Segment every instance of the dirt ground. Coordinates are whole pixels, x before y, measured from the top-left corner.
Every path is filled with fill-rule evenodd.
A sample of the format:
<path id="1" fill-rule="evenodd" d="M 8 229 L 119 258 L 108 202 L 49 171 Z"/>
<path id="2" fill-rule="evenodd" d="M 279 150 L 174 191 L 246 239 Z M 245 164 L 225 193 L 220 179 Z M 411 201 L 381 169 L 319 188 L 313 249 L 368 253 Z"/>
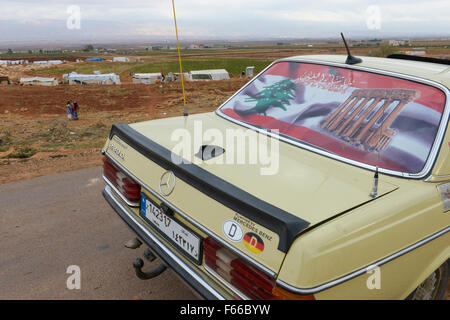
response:
<path id="1" fill-rule="evenodd" d="M 106 86 L 99 85 L 77 86 L 62 85 L 53 87 L 0 86 L 0 184 L 44 175 L 97 166 L 101 164 L 100 150 L 113 123 L 129 123 L 165 117 L 182 115 L 183 109 L 180 83 L 166 83 L 162 88 L 160 84 L 149 85 L 123 84 L 119 86 L 110 85 Z M 218 106 L 245 83 L 246 79 L 232 79 L 226 81 L 204 82 L 192 82 L 186 84 L 186 88 L 189 113 L 197 113 L 215 110 Z M 80 106 L 80 121 L 67 121 L 65 104 L 69 100 L 76 100 Z"/>
<path id="2" fill-rule="evenodd" d="M 48 66 L 44 64 L 26 64 L 24 65 L 0 65 L 0 75 L 9 77 L 10 81 L 17 82 L 19 81 L 21 77 L 28 76 L 35 70 L 39 70 L 43 69 L 48 68 Z"/>

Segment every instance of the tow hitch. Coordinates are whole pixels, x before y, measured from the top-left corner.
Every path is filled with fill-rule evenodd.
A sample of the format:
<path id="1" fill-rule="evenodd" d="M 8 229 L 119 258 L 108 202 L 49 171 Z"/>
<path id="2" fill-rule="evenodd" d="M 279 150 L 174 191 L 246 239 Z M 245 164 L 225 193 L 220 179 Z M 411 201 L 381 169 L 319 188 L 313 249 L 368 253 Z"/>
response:
<path id="1" fill-rule="evenodd" d="M 140 258 L 136 258 L 133 263 L 133 266 L 135 270 L 136 275 L 139 279 L 146 280 L 151 279 L 158 276 L 164 272 L 168 268 L 164 263 L 160 263 L 160 265 L 148 272 L 144 272 L 142 269 L 144 265 L 144 261 Z M 140 247 L 143 243 L 137 238 L 133 238 L 126 243 L 124 246 L 130 249 L 136 249 Z M 150 248 L 147 248 L 143 255 L 148 261 L 152 262 L 157 259 L 156 255 L 152 251 Z"/>
<path id="2" fill-rule="evenodd" d="M 133 263 L 133 265 L 137 277 L 142 280 L 146 280 L 151 279 L 158 276 L 164 272 L 167 268 L 167 267 L 164 263 L 160 263 L 160 265 L 148 272 L 144 272 L 142 269 L 144 265 L 144 261 L 140 258 L 136 258 Z M 157 258 L 156 257 L 150 249 L 148 247 L 144 253 L 144 257 L 151 262 L 155 260 Z"/>

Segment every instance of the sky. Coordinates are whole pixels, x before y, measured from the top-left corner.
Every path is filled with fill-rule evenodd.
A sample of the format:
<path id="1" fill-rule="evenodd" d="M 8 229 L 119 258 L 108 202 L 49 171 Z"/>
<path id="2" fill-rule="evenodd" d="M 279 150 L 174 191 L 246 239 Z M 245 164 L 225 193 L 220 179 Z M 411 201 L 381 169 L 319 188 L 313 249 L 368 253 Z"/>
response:
<path id="1" fill-rule="evenodd" d="M 431 37 L 450 37 L 450 0 L 380 0 L 376 1 L 364 0 L 353 1 L 347 0 L 318 0 L 314 1 L 292 0 L 175 0 L 180 39 L 186 42 L 198 40 L 258 40 L 303 38 L 337 38 L 342 30 L 348 38 Z M 175 41 L 175 33 L 171 0 L 28 0 L 19 1 L 0 0 L 0 44 L 45 43 L 72 43 L 81 42 L 98 43 L 136 41 Z"/>

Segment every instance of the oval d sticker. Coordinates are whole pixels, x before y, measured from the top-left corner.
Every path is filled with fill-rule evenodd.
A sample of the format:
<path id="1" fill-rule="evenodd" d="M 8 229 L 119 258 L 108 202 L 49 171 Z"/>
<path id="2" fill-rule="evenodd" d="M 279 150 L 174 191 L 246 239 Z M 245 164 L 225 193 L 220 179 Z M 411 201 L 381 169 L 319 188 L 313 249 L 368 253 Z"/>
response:
<path id="1" fill-rule="evenodd" d="M 242 229 L 238 223 L 232 220 L 229 220 L 224 222 L 223 227 L 223 231 L 226 237 L 230 240 L 234 242 L 240 242 L 243 236 L 243 233 Z"/>

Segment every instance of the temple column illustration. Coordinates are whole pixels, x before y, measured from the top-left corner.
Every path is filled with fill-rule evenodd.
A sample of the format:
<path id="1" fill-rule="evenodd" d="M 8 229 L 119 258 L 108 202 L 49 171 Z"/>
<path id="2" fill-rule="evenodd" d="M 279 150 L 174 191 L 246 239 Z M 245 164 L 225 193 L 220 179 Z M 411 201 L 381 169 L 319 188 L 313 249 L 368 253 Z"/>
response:
<path id="1" fill-rule="evenodd" d="M 329 130 L 331 131 L 337 128 L 341 123 L 344 117 L 346 116 L 347 112 L 341 112 L 337 117 L 331 124 L 330 122 Z M 351 111 L 356 104 L 361 98 L 357 97 L 356 97 L 352 102 L 345 110 Z"/>
<path id="2" fill-rule="evenodd" d="M 356 116 L 362 109 L 366 104 L 370 98 L 364 98 L 361 100 L 359 100 L 359 104 L 358 106 L 348 117 L 336 132 L 336 134 L 341 134 L 347 126 Z"/>
<path id="3" fill-rule="evenodd" d="M 357 141 L 362 143 L 366 142 L 363 139 L 367 132 L 372 129 L 375 123 L 379 118 L 385 111 L 388 106 L 394 101 L 390 99 L 385 99 L 383 104 L 382 105 L 375 114 L 369 120 L 364 126 L 355 139 Z"/>
<path id="4" fill-rule="evenodd" d="M 382 150 L 387 146 L 395 134 L 394 130 L 389 129 L 390 124 L 394 121 L 404 106 L 418 96 L 416 90 L 400 89 L 357 89 L 352 92 L 351 96 L 332 113 L 324 122 L 321 127 L 334 135 L 343 139 L 354 145 L 363 147 L 369 149 Z M 393 107 L 394 102 L 398 104 Z"/>
<path id="5" fill-rule="evenodd" d="M 391 138 L 393 134 L 394 133 L 390 131 L 388 135 L 388 127 L 395 119 L 399 113 L 402 109 L 410 100 L 401 100 L 400 102 L 389 115 L 386 120 L 382 123 L 378 129 L 372 136 L 368 143 L 370 147 L 380 147 L 378 146 L 377 146 L 379 138 L 380 139 L 382 139 Z M 380 144 L 385 144 L 387 143 L 380 140 Z"/>
<path id="6" fill-rule="evenodd" d="M 329 125 L 339 113 L 341 113 L 343 110 L 352 99 L 354 99 L 354 95 L 351 95 L 346 101 L 337 108 L 337 110 L 332 113 L 326 121 L 322 124 L 322 128 L 325 128 L 329 126 Z"/>
<path id="7" fill-rule="evenodd" d="M 363 121 L 381 100 L 381 98 L 375 98 L 368 108 L 366 108 L 362 114 L 353 123 L 350 128 L 346 130 L 344 134 L 344 137 L 349 137 L 354 135 L 357 131 L 357 129 Z M 364 106 L 365 105 L 361 105 L 361 110 Z"/>

